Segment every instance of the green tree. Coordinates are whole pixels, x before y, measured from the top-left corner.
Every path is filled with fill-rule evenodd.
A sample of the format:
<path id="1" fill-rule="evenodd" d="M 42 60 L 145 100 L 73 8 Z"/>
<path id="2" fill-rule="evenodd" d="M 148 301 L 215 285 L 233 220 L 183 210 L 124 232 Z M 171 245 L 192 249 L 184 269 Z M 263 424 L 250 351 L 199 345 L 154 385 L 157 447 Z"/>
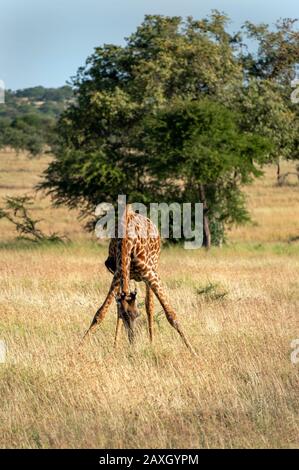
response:
<path id="1" fill-rule="evenodd" d="M 299 147 L 298 143 L 299 125 L 298 105 L 291 102 L 292 90 L 291 83 L 294 76 L 294 67 L 299 61 L 299 32 L 296 26 L 298 20 L 287 18 L 276 22 L 274 29 L 265 24 L 256 25 L 248 21 L 242 26 L 246 36 L 257 43 L 257 48 L 255 52 L 247 51 L 242 57 L 244 72 L 248 80 L 248 87 L 240 102 L 240 109 L 249 127 L 258 131 L 269 137 L 273 143 L 272 157 L 277 163 L 277 177 L 280 178 L 280 158 L 296 160 L 299 158 Z"/>
<path id="2" fill-rule="evenodd" d="M 51 191 L 57 203 L 77 204 L 84 208 L 90 207 L 103 198 L 115 201 L 117 195 L 121 190 L 132 196 L 144 200 L 143 190 L 145 177 L 143 169 L 144 162 L 147 160 L 146 149 L 141 149 L 136 137 L 139 132 L 144 117 L 178 97 L 196 99 L 209 95 L 220 95 L 233 80 L 242 80 L 242 71 L 234 53 L 238 45 L 237 39 L 229 35 L 225 29 L 228 18 L 215 11 L 209 18 L 199 21 L 188 18 L 185 22 L 179 17 L 147 16 L 136 32 L 127 39 L 127 44 L 123 47 L 108 45 L 96 48 L 94 54 L 87 59 L 85 67 L 80 68 L 72 83 L 76 100 L 61 117 L 58 127 L 59 139 L 54 149 L 55 159 L 46 172 L 46 181 L 42 187 Z M 110 175 L 106 185 L 105 175 Z"/>
<path id="3" fill-rule="evenodd" d="M 223 234 L 224 226 L 230 223 L 239 222 L 245 218 L 244 206 L 239 186 L 258 173 L 253 162 L 261 163 L 273 156 L 275 150 L 266 147 L 266 138 L 271 136 L 266 98 L 260 102 L 260 94 L 265 92 L 262 86 L 254 94 L 256 78 L 248 76 L 249 62 L 245 65 L 241 35 L 227 33 L 228 17 L 214 10 L 209 17 L 198 21 L 190 17 L 184 22 L 180 17 L 146 16 L 144 21 L 127 40 L 125 46 L 105 45 L 96 49 L 73 79 L 75 100 L 60 118 L 58 126 L 58 139 L 53 149 L 55 157 L 45 173 L 45 181 L 39 186 L 51 193 L 55 202 L 80 207 L 85 214 L 91 213 L 95 205 L 103 200 L 115 202 L 118 194 L 125 193 L 130 199 L 144 202 L 180 196 L 182 200 L 188 196 L 193 201 L 204 200 L 206 207 L 206 215 L 216 232 Z M 185 139 L 183 148 L 177 144 L 175 134 L 163 156 L 155 157 L 153 149 L 158 148 L 157 135 L 166 144 L 172 121 L 161 129 L 154 127 L 155 133 L 150 132 L 147 122 L 167 121 L 166 109 L 171 110 L 178 124 L 182 125 L 184 113 L 199 113 L 206 126 L 202 138 L 197 134 L 196 141 Z M 220 122 L 225 123 L 224 115 L 232 127 L 223 129 L 227 143 L 223 146 L 211 130 L 221 128 Z M 246 116 L 253 109 L 258 114 L 260 109 L 265 110 L 263 123 L 259 126 L 254 118 Z M 191 163 L 194 159 L 200 173 L 192 190 L 194 176 Z M 177 181 L 184 178 L 184 191 L 177 191 Z M 202 107 L 200 112 L 192 109 L 192 101 Z M 212 109 L 219 114 L 219 121 L 212 118 Z M 231 131 L 235 150 L 228 142 Z M 200 125 L 200 119 L 194 118 L 195 125 Z M 190 123 L 190 129 L 195 132 L 194 123 Z M 285 120 L 281 119 L 278 124 L 285 125 Z M 167 162 L 164 172 L 163 157 Z M 167 180 L 167 167 L 171 176 Z M 264 140 L 259 140 L 258 135 L 264 136 Z M 279 144 L 282 148 L 286 138 Z M 235 111 L 238 117 L 236 125 Z"/>
<path id="4" fill-rule="evenodd" d="M 297 19 L 285 18 L 287 19 L 281 19 L 275 23 L 275 27 L 271 29 L 268 24 L 262 24 L 256 25 L 249 21 L 245 22 L 243 29 L 248 37 L 257 42 L 257 48 L 256 52 L 248 51 L 244 56 L 244 65 L 249 75 L 278 82 L 288 87 L 293 77 L 294 69 L 294 64 L 299 63 L 299 32 L 296 28 Z"/>
<path id="5" fill-rule="evenodd" d="M 170 107 L 161 110 L 148 118 L 144 128 L 144 146 L 148 151 L 149 162 L 145 172 L 152 178 L 152 182 L 158 187 L 160 181 L 168 181 L 168 184 L 160 185 L 162 200 L 171 200 L 175 195 L 176 200 L 187 201 L 201 201 L 204 205 L 204 245 L 210 246 L 212 236 L 214 243 L 223 241 L 224 233 L 224 228 L 235 222 L 241 223 L 249 219 L 240 188 L 242 184 L 251 182 L 252 178 L 261 174 L 257 166 L 267 161 L 271 147 L 268 140 L 258 135 L 242 131 L 240 124 L 241 120 L 239 115 L 222 105 L 206 98 L 200 101 L 179 100 Z"/>

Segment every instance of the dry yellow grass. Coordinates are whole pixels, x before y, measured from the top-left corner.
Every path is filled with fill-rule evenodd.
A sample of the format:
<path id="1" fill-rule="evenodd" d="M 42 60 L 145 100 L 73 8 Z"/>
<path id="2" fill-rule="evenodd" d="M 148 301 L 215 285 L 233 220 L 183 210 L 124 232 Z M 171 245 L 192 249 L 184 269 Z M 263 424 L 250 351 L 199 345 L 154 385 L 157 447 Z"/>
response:
<path id="1" fill-rule="evenodd" d="M 276 184 L 276 169 L 274 165 L 270 165 L 264 169 L 265 174 L 263 178 L 259 179 L 252 185 L 248 186 L 245 190 L 249 209 L 254 223 L 250 227 L 246 226 L 235 228 L 230 235 L 230 240 L 246 242 L 259 242 L 263 243 L 274 242 L 287 242 L 290 238 L 298 236 L 299 232 L 299 188 L 297 176 L 288 178 L 289 185 L 278 187 Z M 295 167 L 294 163 L 283 162 L 281 166 L 282 173 L 290 172 L 295 172 Z"/>
<path id="2" fill-rule="evenodd" d="M 49 197 L 44 197 L 43 193 L 36 193 L 34 188 L 40 180 L 43 171 L 47 166 L 50 161 L 50 157 L 30 158 L 24 153 L 16 154 L 14 151 L 0 151 L 0 207 L 3 203 L 3 199 L 7 196 L 17 196 L 28 195 L 34 199 L 34 204 L 32 214 L 35 219 L 43 219 L 40 226 L 47 233 L 52 231 L 56 231 L 73 239 L 86 238 L 86 234 L 83 233 L 81 225 L 78 221 L 78 215 L 76 211 L 69 211 L 66 207 L 55 208 L 51 207 L 51 202 Z M 0 241 L 11 240 L 16 236 L 15 230 L 9 222 L 1 221 L 0 232 Z"/>
<path id="3" fill-rule="evenodd" d="M 275 170 L 269 169 L 266 178 L 248 190 L 251 208 L 260 225 L 239 229 L 231 234 L 231 244 L 223 249 L 212 249 L 209 253 L 172 248 L 163 250 L 160 270 L 172 302 L 179 314 L 185 331 L 198 353 L 200 359 L 194 359 L 185 349 L 178 335 L 170 328 L 156 301 L 155 341 L 152 348 L 147 338 L 144 308 L 138 337 L 134 347 L 130 348 L 124 335 L 117 351 L 113 351 L 113 337 L 116 315 L 113 306 L 101 327 L 81 353 L 77 354 L 78 343 L 98 304 L 103 300 L 111 279 L 103 264 L 106 254 L 106 247 L 97 246 L 80 233 L 78 224 L 76 242 L 70 245 L 31 247 L 12 242 L 13 232 L 0 221 L 1 238 L 7 242 L 0 245 L 0 338 L 7 343 L 7 362 L 0 365 L 0 447 L 96 447 L 192 448 L 197 447 L 298 447 L 299 425 L 299 366 L 290 362 L 291 341 L 299 336 L 298 312 L 299 302 L 299 245 L 278 242 L 298 233 L 298 221 L 291 216 L 299 209 L 298 187 L 275 188 L 270 181 Z M 62 222 L 54 210 L 46 209 L 49 201 L 40 199 L 43 217 L 52 221 L 50 229 L 60 230 L 73 234 L 74 218 L 63 208 L 59 214 L 66 218 Z M 24 185 L 29 193 L 45 162 L 41 160 L 35 161 L 13 156 L 15 163 L 32 169 L 31 179 L 24 178 Z M 7 162 L 7 180 L 13 194 L 23 193 L 18 172 L 12 176 Z M 276 237 L 280 223 L 272 206 L 285 208 L 289 214 Z M 286 203 L 286 193 L 292 202 L 290 212 Z M 265 213 L 269 214 L 266 228 L 262 223 Z M 6 192 L 1 179 L 1 196 Z"/>

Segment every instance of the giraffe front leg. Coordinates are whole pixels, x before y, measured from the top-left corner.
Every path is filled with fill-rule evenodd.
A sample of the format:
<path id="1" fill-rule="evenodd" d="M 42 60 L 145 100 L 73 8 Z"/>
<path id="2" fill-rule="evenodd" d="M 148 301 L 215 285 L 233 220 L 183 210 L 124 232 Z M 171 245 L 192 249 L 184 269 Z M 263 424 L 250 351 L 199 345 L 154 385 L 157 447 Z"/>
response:
<path id="1" fill-rule="evenodd" d="M 93 331 L 95 330 L 98 325 L 102 322 L 105 317 L 110 305 L 111 305 L 113 298 L 115 292 L 118 287 L 119 283 L 119 278 L 115 275 L 113 279 L 108 293 L 105 300 L 101 306 L 97 311 L 89 328 L 86 332 L 83 338 L 83 340 Z"/>
<path id="2" fill-rule="evenodd" d="M 160 303 L 165 313 L 167 319 L 171 326 L 178 332 L 186 346 L 192 353 L 192 354 L 196 355 L 196 354 L 191 345 L 187 339 L 180 326 L 177 319 L 177 315 L 169 303 L 165 292 L 160 279 L 156 273 L 149 277 L 146 282 L 153 291 Z"/>
<path id="3" fill-rule="evenodd" d="M 148 284 L 146 284 L 146 295 L 145 302 L 146 310 L 148 321 L 149 334 L 150 342 L 154 341 L 153 340 L 153 327 L 154 307 L 154 301 L 153 292 L 152 290 Z"/>

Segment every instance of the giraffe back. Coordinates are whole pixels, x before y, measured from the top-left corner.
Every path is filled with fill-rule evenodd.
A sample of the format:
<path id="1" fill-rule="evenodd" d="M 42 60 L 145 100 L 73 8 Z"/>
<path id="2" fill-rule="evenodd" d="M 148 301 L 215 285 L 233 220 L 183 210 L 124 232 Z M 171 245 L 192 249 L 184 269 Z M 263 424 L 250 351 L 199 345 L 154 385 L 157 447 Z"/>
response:
<path id="1" fill-rule="evenodd" d="M 120 277 L 122 291 L 128 293 L 130 278 L 140 282 L 148 271 L 156 271 L 158 263 L 161 242 L 158 230 L 151 220 L 127 208 L 125 215 L 125 224 L 124 237 L 112 239 L 109 246 L 109 254 L 105 264 L 108 269 L 113 273 L 118 273 Z"/>

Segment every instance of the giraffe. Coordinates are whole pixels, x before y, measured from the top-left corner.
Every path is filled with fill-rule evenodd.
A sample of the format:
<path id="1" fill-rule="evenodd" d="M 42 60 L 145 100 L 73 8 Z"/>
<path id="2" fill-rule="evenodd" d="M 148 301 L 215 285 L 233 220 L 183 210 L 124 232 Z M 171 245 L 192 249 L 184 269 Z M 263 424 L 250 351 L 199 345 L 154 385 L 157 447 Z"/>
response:
<path id="1" fill-rule="evenodd" d="M 122 321 L 127 330 L 129 341 L 134 342 L 134 323 L 139 314 L 136 297 L 138 292 L 130 292 L 130 279 L 139 282 L 143 281 L 146 286 L 145 308 L 147 314 L 149 337 L 151 343 L 153 339 L 154 294 L 160 303 L 171 326 L 178 332 L 188 349 L 195 354 L 190 344 L 179 325 L 176 313 L 169 302 L 158 274 L 158 264 L 161 246 L 161 239 L 157 228 L 151 220 L 142 215 L 134 212 L 128 204 L 125 209 L 122 223 L 124 228 L 123 238 L 114 238 L 110 240 L 108 257 L 105 262 L 107 269 L 114 275 L 107 295 L 103 303 L 96 312 L 91 324 L 84 337 L 96 329 L 99 324 L 103 321 L 115 295 L 117 306 L 117 319 L 114 345 L 117 345 Z"/>

